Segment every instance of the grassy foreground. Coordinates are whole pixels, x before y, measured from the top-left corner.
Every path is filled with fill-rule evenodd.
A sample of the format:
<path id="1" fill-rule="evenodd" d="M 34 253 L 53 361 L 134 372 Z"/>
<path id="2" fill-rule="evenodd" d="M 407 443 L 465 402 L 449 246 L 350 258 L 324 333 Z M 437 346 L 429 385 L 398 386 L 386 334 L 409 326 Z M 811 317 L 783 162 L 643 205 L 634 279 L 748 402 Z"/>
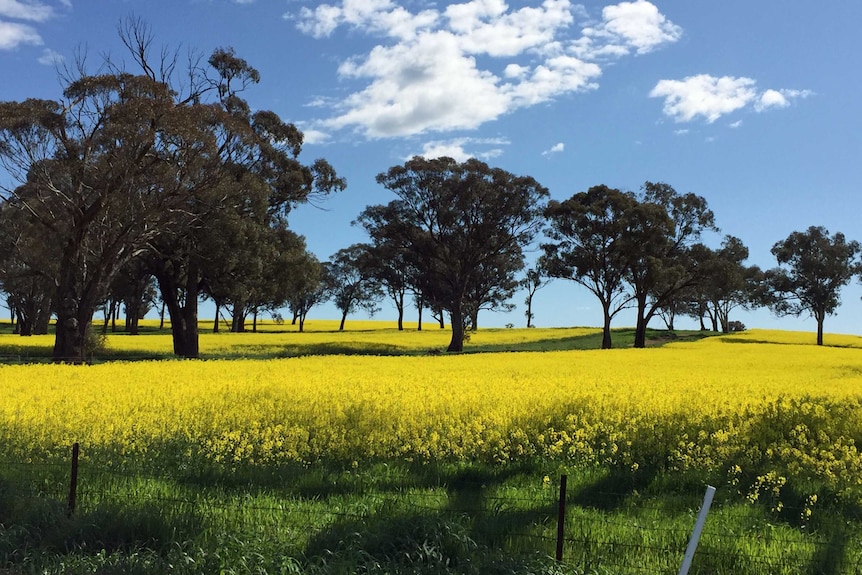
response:
<path id="1" fill-rule="evenodd" d="M 808 344 L 812 334 L 757 331 L 707 339 L 656 337 L 671 342 L 656 349 L 589 350 L 595 330 L 480 330 L 469 342 L 476 354 L 429 355 L 447 337 L 438 330 L 400 333 L 371 324 L 340 334 L 321 329 L 307 333 L 207 334 L 207 362 L 141 361 L 85 366 L 7 365 L 0 372 L 0 573 L 677 573 L 707 483 L 719 488 L 691 573 L 859 573 L 862 568 L 862 374 L 860 337 L 830 336 L 825 349 Z M 108 353 L 160 356 L 163 332 L 139 336 L 108 336 Z M 76 510 L 68 514 L 69 454 L 72 442 L 82 444 Z M 562 562 L 555 562 L 560 474 L 568 476 Z M 0 336 L 0 345 L 11 350 L 22 338 Z M 502 353 L 521 349 L 564 349 L 569 351 Z"/>

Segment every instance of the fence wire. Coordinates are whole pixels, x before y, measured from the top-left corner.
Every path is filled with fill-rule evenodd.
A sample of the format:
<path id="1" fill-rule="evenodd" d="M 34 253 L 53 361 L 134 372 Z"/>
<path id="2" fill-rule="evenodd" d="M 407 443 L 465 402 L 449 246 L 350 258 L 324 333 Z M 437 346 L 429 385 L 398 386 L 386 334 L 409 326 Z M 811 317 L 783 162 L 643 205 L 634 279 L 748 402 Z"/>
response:
<path id="1" fill-rule="evenodd" d="M 272 525 L 290 531 L 301 531 L 305 537 L 324 534 L 338 524 L 349 523 L 358 531 L 395 514 L 414 514 L 438 520 L 469 523 L 472 535 L 492 543 L 516 544 L 517 549 L 539 551 L 551 556 L 558 537 L 556 512 L 560 491 L 537 480 L 535 488 L 499 489 L 479 481 L 458 481 L 457 487 L 445 484 L 418 486 L 408 484 L 383 493 L 361 493 L 354 502 L 351 494 L 335 492 L 322 495 L 298 495 L 287 485 L 256 489 L 246 486 L 200 485 L 171 473 L 117 469 L 87 462 L 80 466 L 76 513 L 86 513 L 102 506 L 143 506 L 162 511 L 167 517 L 194 514 L 221 524 L 235 523 L 244 526 Z M 609 573 L 672 573 L 683 555 L 699 504 L 693 498 L 689 507 L 675 510 L 670 521 L 666 503 L 640 498 L 615 508 L 603 509 L 569 501 L 563 529 L 564 565 L 579 571 L 602 569 Z M 810 556 L 828 554 L 835 544 L 828 533 L 846 533 L 848 524 L 855 521 L 854 538 L 842 542 L 844 548 L 857 550 L 845 565 L 828 573 L 832 575 L 862 575 L 862 539 L 858 538 L 860 517 L 820 516 L 818 522 L 820 532 L 791 537 L 775 534 L 775 523 L 760 521 L 747 509 L 723 508 L 720 504 L 704 528 L 697 556 L 702 561 L 723 565 L 741 561 L 750 566 L 761 566 L 763 573 L 813 573 Z M 68 465 L 0 460 L 0 477 L 15 482 L 15 495 L 21 498 L 54 500 L 62 504 L 69 493 Z M 597 492 L 592 495 L 601 500 L 625 501 L 632 493 Z M 783 513 L 799 516 L 811 510 L 803 507 L 784 506 Z M 801 545 L 807 550 L 803 558 L 786 550 Z M 639 557 L 650 557 L 651 563 L 639 568 Z M 655 557 L 668 557 L 667 565 L 656 565 Z M 507 521 L 507 516 L 522 514 L 521 521 Z M 726 529 L 729 521 L 737 526 L 736 531 Z M 720 548 L 730 540 L 730 551 Z"/>

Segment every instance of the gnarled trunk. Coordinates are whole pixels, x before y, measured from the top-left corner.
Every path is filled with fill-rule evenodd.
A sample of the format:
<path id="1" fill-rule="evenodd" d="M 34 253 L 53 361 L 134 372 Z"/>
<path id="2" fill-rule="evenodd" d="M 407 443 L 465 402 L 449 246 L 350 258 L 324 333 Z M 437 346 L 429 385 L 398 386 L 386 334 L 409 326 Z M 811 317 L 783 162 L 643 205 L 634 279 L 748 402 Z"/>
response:
<path id="1" fill-rule="evenodd" d="M 197 269 L 196 265 L 190 265 L 185 284 L 182 289 L 184 294 L 182 304 L 179 299 L 179 287 L 174 278 L 161 270 L 156 275 L 163 302 L 167 308 L 170 319 L 174 353 L 178 356 L 191 359 L 199 358 L 198 305 L 198 286 Z"/>
<path id="2" fill-rule="evenodd" d="M 603 312 L 604 320 L 603 326 L 602 349 L 612 349 L 611 326 L 611 317 L 608 306 L 604 306 Z"/>
<path id="3" fill-rule="evenodd" d="M 450 320 L 452 331 L 452 337 L 449 345 L 447 349 L 448 352 L 463 352 L 464 336 L 464 328 L 463 313 L 459 304 L 453 307 L 450 313 Z"/>

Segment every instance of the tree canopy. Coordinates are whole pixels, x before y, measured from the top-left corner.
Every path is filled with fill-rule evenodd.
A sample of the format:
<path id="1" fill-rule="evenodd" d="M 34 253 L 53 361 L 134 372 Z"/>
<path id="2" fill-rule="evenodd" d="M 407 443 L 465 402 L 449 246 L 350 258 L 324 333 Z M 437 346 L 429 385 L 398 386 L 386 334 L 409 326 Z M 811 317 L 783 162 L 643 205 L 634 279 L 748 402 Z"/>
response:
<path id="1" fill-rule="evenodd" d="M 480 307 L 497 305 L 503 293 L 509 293 L 518 285 L 513 275 L 523 267 L 523 248 L 531 242 L 542 226 L 541 214 L 549 192 L 531 177 L 517 176 L 474 159 L 461 163 L 447 157 L 432 159 L 415 157 L 400 166 L 395 166 L 377 176 L 377 182 L 399 197 L 385 206 L 368 206 L 358 219 L 374 241 L 384 241 L 403 248 L 416 272 L 413 278 L 414 288 L 431 307 L 446 310 L 451 316 L 452 336 L 448 351 L 462 351 L 465 334 L 465 324 Z"/>
<path id="2" fill-rule="evenodd" d="M 776 313 L 782 315 L 812 314 L 817 324 L 817 345 L 823 345 L 823 326 L 825 317 L 834 313 L 840 303 L 840 291 L 862 268 L 856 258 L 860 252 L 860 244 L 855 241 L 847 241 L 843 233 L 838 232 L 831 236 L 826 228 L 819 226 L 811 226 L 805 232 L 794 231 L 785 239 L 775 243 L 771 250 L 780 266 L 766 271 L 766 283 L 768 291 L 767 302 Z"/>
<path id="3" fill-rule="evenodd" d="M 0 102 L 0 162 L 15 183 L 0 189 L 5 213 L 13 209 L 26 224 L 19 227 L 50 239 L 57 270 L 44 269 L 53 284 L 53 306 L 57 319 L 54 361 L 83 362 L 86 332 L 97 305 L 105 296 L 115 275 L 131 260 L 147 255 L 171 315 L 175 352 L 186 357 L 197 357 L 197 299 L 204 284 L 205 265 L 220 255 L 206 250 L 216 245 L 208 234 L 219 233 L 217 224 L 234 215 L 260 226 L 269 226 L 273 218 L 286 216 L 291 207 L 312 197 L 343 189 L 344 183 L 324 159 L 305 166 L 298 161 L 303 133 L 268 110 L 253 111 L 238 93 L 261 79 L 259 73 L 230 49 L 216 49 L 208 60 L 209 70 L 192 63 L 182 81 L 176 80 L 176 60 L 163 54 L 155 63 L 150 57 L 151 36 L 145 24 L 130 19 L 120 33 L 140 71 L 134 75 L 106 60 L 103 73 L 89 75 L 81 65 L 58 101 L 29 99 L 22 102 Z M 26 254 L 18 249 L 11 255 L 23 261 Z"/>

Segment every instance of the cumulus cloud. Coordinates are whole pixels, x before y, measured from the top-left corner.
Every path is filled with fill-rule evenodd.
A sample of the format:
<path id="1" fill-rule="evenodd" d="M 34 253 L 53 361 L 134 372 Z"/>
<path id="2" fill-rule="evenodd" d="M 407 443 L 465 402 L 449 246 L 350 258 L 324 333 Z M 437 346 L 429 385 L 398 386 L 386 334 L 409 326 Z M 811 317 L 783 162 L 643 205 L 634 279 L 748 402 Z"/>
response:
<path id="1" fill-rule="evenodd" d="M 37 1 L 5 0 L 0 0 L 0 50 L 10 50 L 22 45 L 40 45 L 44 43 L 34 24 L 42 23 L 55 16 L 55 9 L 51 6 Z M 60 0 L 66 8 L 71 8 L 70 0 Z"/>
<path id="2" fill-rule="evenodd" d="M 565 144 L 561 142 L 554 145 L 549 149 L 542 152 L 542 155 L 545 156 L 563 152 L 565 148 Z"/>
<path id="3" fill-rule="evenodd" d="M 587 27 L 585 10 L 567 0 L 543 0 L 541 4 L 512 9 L 502 0 L 476 0 L 413 12 L 389 0 L 344 0 L 336 4 L 322 4 L 286 16 L 304 33 L 319 39 L 329 37 L 341 26 L 379 39 L 376 45 L 367 52 L 349 57 L 337 67 L 339 78 L 358 84 L 346 98 L 331 106 L 332 114 L 320 122 L 328 130 L 352 128 L 370 138 L 406 136 L 436 131 L 471 129 L 518 109 L 546 102 L 564 95 L 597 89 L 603 61 L 633 53 L 642 54 L 679 38 L 682 32 L 646 0 L 639 0 L 606 7 L 599 22 Z M 585 23 L 576 28 L 577 19 Z"/>
<path id="4" fill-rule="evenodd" d="M 509 145 L 509 141 L 503 138 L 476 138 L 463 137 L 447 140 L 430 141 L 423 144 L 421 153 L 412 154 L 404 159 L 418 155 L 428 158 L 450 157 L 459 162 L 463 162 L 471 158 L 476 158 L 484 160 L 488 160 L 501 155 L 503 151 L 499 146 Z M 491 146 L 485 149 L 478 149 L 483 146 Z M 473 149 L 467 151 L 468 146 Z"/>
<path id="5" fill-rule="evenodd" d="M 723 116 L 752 105 L 757 113 L 772 108 L 789 107 L 791 99 L 810 96 L 810 91 L 768 89 L 764 91 L 757 90 L 756 81 L 750 78 L 725 76 L 717 77 L 706 74 L 702 74 L 678 80 L 660 80 L 649 95 L 658 98 L 664 98 L 663 113 L 678 122 L 689 122 L 701 117 L 708 123 L 712 123 Z"/>
<path id="6" fill-rule="evenodd" d="M 43 44 L 42 38 L 33 27 L 25 24 L 9 22 L 0 20 L 0 50 L 6 50 L 13 49 L 23 44 L 39 45 Z"/>
<path id="7" fill-rule="evenodd" d="M 682 35 L 682 29 L 668 20 L 665 16 L 661 14 L 656 6 L 645 0 L 637 0 L 633 2 L 624 2 L 603 8 L 603 21 L 601 25 L 585 30 L 585 37 L 603 39 L 607 43 L 604 49 L 605 55 L 615 55 L 633 50 L 638 54 L 645 54 L 664 44 L 677 41 Z"/>
<path id="8" fill-rule="evenodd" d="M 54 14 L 54 10 L 51 6 L 43 4 L 39 2 L 22 2 L 18 0 L 0 0 L 0 17 L 8 18 L 18 20 L 24 20 L 36 22 L 43 22 L 51 18 Z"/>

